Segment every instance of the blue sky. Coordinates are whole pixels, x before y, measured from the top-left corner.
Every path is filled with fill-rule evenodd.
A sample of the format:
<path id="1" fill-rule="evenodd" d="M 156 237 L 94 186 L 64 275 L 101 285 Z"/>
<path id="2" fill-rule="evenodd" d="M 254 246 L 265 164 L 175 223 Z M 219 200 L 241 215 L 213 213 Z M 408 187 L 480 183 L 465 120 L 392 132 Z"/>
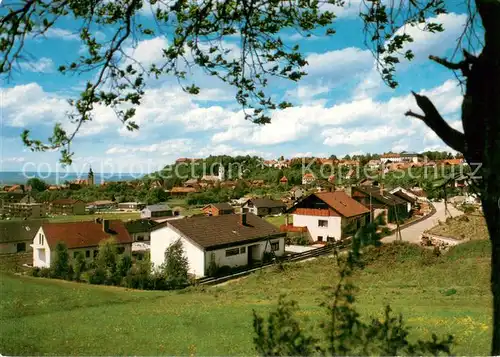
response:
<path id="1" fill-rule="evenodd" d="M 246 122 L 234 99 L 234 89 L 205 76 L 199 71 L 194 71 L 190 77 L 203 88 L 199 96 L 191 96 L 182 92 L 176 82 L 168 78 L 159 82 L 151 81 L 136 119 L 141 128 L 138 132 L 128 133 L 108 108 L 98 107 L 95 111 L 95 121 L 86 125 L 71 147 L 75 152 L 73 171 L 83 171 L 91 164 L 95 172 L 152 172 L 180 157 L 204 157 L 211 154 L 258 155 L 267 158 L 302 156 L 322 156 L 395 151 L 446 150 L 445 144 L 419 121 L 403 115 L 409 109 L 418 110 L 410 94 L 411 89 L 429 95 L 445 119 L 455 128 L 462 130 L 460 119 L 461 92 L 453 73 L 427 60 L 428 55 L 451 56 L 466 19 L 460 8 L 452 8 L 450 14 L 440 15 L 437 20 L 445 25 L 445 32 L 437 34 L 424 33 L 414 28 L 407 29 L 415 40 L 410 46 L 416 56 L 415 61 L 398 65 L 397 78 L 401 86 L 392 91 L 382 83 L 374 65 L 374 59 L 364 46 L 360 20 L 356 15 L 356 0 L 351 0 L 351 7 L 338 12 L 337 34 L 330 37 L 314 36 L 306 39 L 290 31 L 282 35 L 291 43 L 299 43 L 310 64 L 306 68 L 308 75 L 298 83 L 273 80 L 270 93 L 294 103 L 295 107 L 273 113 L 271 125 L 259 126 Z M 82 45 L 69 22 L 62 22 L 50 31 L 45 38 L 29 39 L 26 46 L 31 56 L 21 63 L 9 82 L 4 82 L 1 89 L 0 106 L 1 156 L 0 171 L 11 171 L 29 168 L 56 170 L 59 157 L 58 152 L 32 153 L 23 146 L 19 136 L 24 128 L 29 128 L 38 137 L 47 138 L 56 122 L 66 123 L 67 99 L 76 96 L 88 77 L 61 75 L 55 69 L 77 57 Z M 161 50 L 167 42 L 165 38 L 155 37 L 139 42 L 128 50 L 147 65 L 161 60 Z M 227 45 L 237 53 L 238 44 L 228 39 Z M 106 32 L 98 32 L 101 39 L 106 37 Z M 143 21 L 151 21 L 146 14 Z"/>

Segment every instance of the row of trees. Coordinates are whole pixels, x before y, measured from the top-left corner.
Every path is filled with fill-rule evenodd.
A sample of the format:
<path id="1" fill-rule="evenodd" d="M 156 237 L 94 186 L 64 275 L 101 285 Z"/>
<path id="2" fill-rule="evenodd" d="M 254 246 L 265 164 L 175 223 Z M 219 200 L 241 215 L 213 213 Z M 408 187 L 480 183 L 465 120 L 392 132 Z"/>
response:
<path id="1" fill-rule="evenodd" d="M 97 255 L 93 261 L 89 262 L 85 259 L 83 252 L 78 252 L 71 258 L 64 242 L 56 244 L 54 258 L 49 268 L 33 268 L 32 275 L 36 276 L 77 281 L 100 285 L 113 285 L 139 289 L 166 290 L 182 288 L 190 284 L 190 279 L 188 273 L 188 262 L 184 254 L 181 242 L 178 241 L 168 247 L 165 252 L 165 263 L 157 269 L 153 269 L 148 256 L 146 259 L 133 262 L 130 254 L 126 252 L 119 254 L 117 245 L 112 237 L 100 243 Z"/>

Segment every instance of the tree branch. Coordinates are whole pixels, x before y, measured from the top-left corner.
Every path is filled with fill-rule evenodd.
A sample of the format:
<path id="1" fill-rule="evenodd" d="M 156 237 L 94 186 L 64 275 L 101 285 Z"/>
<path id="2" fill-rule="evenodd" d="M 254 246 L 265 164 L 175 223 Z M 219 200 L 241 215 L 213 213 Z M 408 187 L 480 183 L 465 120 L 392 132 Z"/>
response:
<path id="1" fill-rule="evenodd" d="M 418 106 L 424 113 L 424 115 L 415 113 L 410 110 L 405 113 L 406 116 L 411 116 L 420 119 L 431 129 L 449 146 L 453 149 L 464 154 L 465 148 L 465 138 L 464 134 L 453 128 L 444 120 L 430 100 L 430 99 L 425 96 L 420 95 L 412 91 L 412 93 L 416 100 Z"/>

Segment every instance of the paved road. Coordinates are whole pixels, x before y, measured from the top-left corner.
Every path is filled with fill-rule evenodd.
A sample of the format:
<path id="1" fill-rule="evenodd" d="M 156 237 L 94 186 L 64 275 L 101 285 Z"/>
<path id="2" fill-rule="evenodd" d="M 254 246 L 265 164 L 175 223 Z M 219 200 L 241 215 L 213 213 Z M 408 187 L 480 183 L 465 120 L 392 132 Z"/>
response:
<path id="1" fill-rule="evenodd" d="M 407 241 L 411 243 L 419 244 L 421 235 L 424 231 L 429 229 L 438 224 L 438 220 L 443 221 L 446 219 L 445 212 L 445 206 L 443 202 L 436 202 L 432 204 L 436 207 L 436 213 L 432 216 L 424 220 L 401 231 L 402 239 L 403 241 Z M 448 204 L 448 209 L 453 217 L 458 216 L 462 214 L 462 212 L 457 210 L 450 204 Z M 383 238 L 382 241 L 387 243 L 396 240 L 396 235 L 394 233 L 393 235 Z"/>

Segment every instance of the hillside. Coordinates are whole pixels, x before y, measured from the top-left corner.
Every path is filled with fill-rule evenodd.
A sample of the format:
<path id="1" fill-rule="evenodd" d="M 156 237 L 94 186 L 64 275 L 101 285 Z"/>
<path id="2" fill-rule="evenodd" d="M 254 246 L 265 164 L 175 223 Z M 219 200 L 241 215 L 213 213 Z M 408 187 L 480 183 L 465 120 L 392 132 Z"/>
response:
<path id="1" fill-rule="evenodd" d="M 253 355 L 252 308 L 263 313 L 275 306 L 279 295 L 284 293 L 298 301 L 301 308 L 300 315 L 309 317 L 312 326 L 323 316 L 319 303 L 324 300 L 325 290 L 335 282 L 332 258 L 324 258 L 289 266 L 282 272 L 272 268 L 220 287 L 193 288 L 178 292 L 127 291 L 123 289 L 0 274 L 2 297 L 0 305 L 0 319 L 2 326 L 0 349 L 6 355 L 47 354 L 84 355 L 188 355 Z M 415 336 L 429 336 L 431 332 L 455 334 L 457 343 L 454 353 L 460 355 L 487 355 L 489 351 L 491 324 L 489 281 L 489 241 L 472 241 L 451 249 L 447 255 L 436 258 L 429 252 L 417 246 L 387 244 L 366 254 L 368 266 L 353 277 L 358 289 L 358 308 L 363 314 L 380 315 L 385 303 L 390 303 L 394 311 L 403 313 Z"/>
<path id="2" fill-rule="evenodd" d="M 474 240 L 489 239 L 489 236 L 486 223 L 484 216 L 478 213 L 468 214 L 452 218 L 448 218 L 446 222 L 441 222 L 427 232 L 436 235 L 454 238 L 460 240 Z"/>

